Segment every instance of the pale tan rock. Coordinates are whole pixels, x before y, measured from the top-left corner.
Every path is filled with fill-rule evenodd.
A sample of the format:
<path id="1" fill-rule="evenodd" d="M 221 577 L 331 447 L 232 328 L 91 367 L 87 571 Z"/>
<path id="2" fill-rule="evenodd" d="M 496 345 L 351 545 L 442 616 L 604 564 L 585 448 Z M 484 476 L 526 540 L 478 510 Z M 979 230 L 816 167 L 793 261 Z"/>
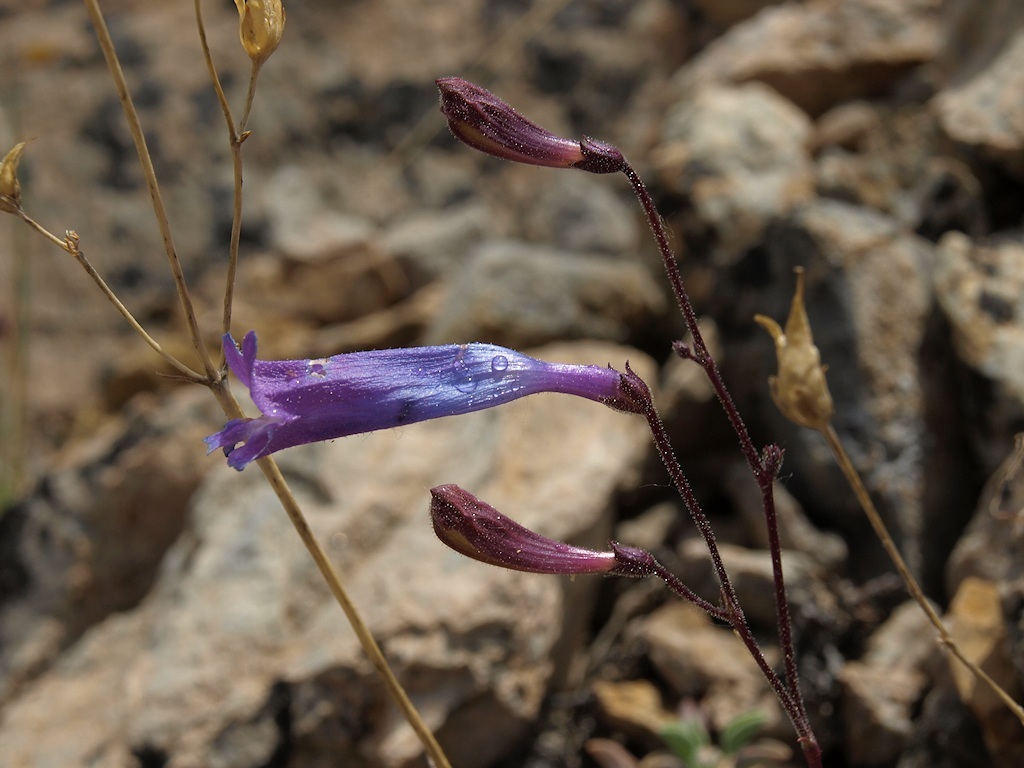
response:
<path id="1" fill-rule="evenodd" d="M 635 482 L 650 441 L 643 420 L 584 400 L 544 394 L 499 409 L 289 450 L 277 456 L 316 532 L 345 577 L 348 588 L 428 722 L 459 767 L 487 765 L 520 736 L 536 715 L 560 656 L 559 639 L 587 617 L 598 578 L 567 579 L 515 573 L 470 561 L 445 548 L 433 535 L 427 512 L 430 486 L 456 481 L 515 519 L 547 535 L 604 547 L 610 528 L 611 499 L 616 489 Z M 266 762 L 286 738 L 293 758 L 305 764 L 365 762 L 365 766 L 405 766 L 420 754 L 419 744 L 389 701 L 276 500 L 256 471 L 232 472 L 217 454 L 206 459 L 215 469 L 195 499 L 188 528 L 168 554 L 153 589 L 137 609 L 100 621 L 52 670 L 7 703 L 0 733 L 0 755 L 43 768 L 82 764 L 130 766 L 140 750 L 165 757 L 169 768 L 249 765 Z M 631 364 L 650 379 L 653 366 L 637 350 L 589 343 L 540 349 L 537 355 L 566 362 Z M 290 724 L 287 736 L 279 729 L 286 710 Z"/>
<path id="2" fill-rule="evenodd" d="M 440 211 L 431 210 L 415 211 L 397 218 L 383 235 L 383 248 L 405 266 L 415 282 L 450 276 L 463 267 L 474 245 L 492 233 L 488 208 L 477 200 L 466 204 Z"/>
<path id="3" fill-rule="evenodd" d="M 818 118 L 815 128 L 815 147 L 838 146 L 847 149 L 854 149 L 861 145 L 871 133 L 878 130 L 880 123 L 880 117 L 876 108 L 869 101 L 858 100 L 838 105 Z"/>
<path id="4" fill-rule="evenodd" d="M 988 481 L 979 498 L 973 517 L 957 543 L 947 562 L 945 585 L 949 594 L 956 594 L 965 580 L 970 577 L 976 577 L 988 582 L 1020 584 L 1024 578 L 1024 467 L 1022 463 L 1022 442 L 1016 441 L 1016 445 L 1009 452 L 1000 466 Z"/>
<path id="5" fill-rule="evenodd" d="M 47 474 L 41 490 L 5 512 L 5 590 L 0 609 L 0 700 L 30 682 L 91 627 L 113 613 L 135 608 L 157 577 L 161 560 L 185 527 L 189 500 L 206 472 L 196 452 L 210 423 L 216 423 L 218 410 L 206 391 L 180 388 L 161 400 L 150 395 L 135 398 L 119 418 L 109 420 L 90 437 L 67 445 L 60 465 Z"/>
<path id="6" fill-rule="evenodd" d="M 546 343 L 559 339 L 596 338 L 622 343 L 654 325 L 666 308 L 665 293 L 652 271 L 642 263 L 602 254 L 576 252 L 512 240 L 487 240 L 473 249 L 465 266 L 452 279 L 441 311 L 425 333 L 426 343 L 460 343 L 465 340 L 486 338 L 493 343 L 518 348 Z"/>
<path id="7" fill-rule="evenodd" d="M 888 89 L 897 76 L 935 56 L 940 44 L 938 17 L 941 0 L 908 0 L 900 3 L 889 0 L 819 0 L 807 3 L 790 2 L 768 9 L 735 27 L 713 43 L 676 77 L 681 85 L 715 82 L 739 83 L 753 81 L 764 83 L 811 114 L 819 114 L 839 102 L 876 95 Z"/>
<path id="8" fill-rule="evenodd" d="M 777 731 L 784 717 L 760 671 L 741 642 L 729 628 L 712 624 L 704 613 L 684 602 L 671 602 L 646 617 L 635 631 L 649 649 L 650 660 L 660 675 L 680 697 L 694 697 L 699 699 L 714 728 L 720 729 L 737 716 L 752 709 L 761 709 L 768 717 L 767 729 Z"/>
<path id="9" fill-rule="evenodd" d="M 684 94 L 666 117 L 663 139 L 656 156 L 659 171 L 671 189 L 690 196 L 699 218 L 715 232 L 721 259 L 729 262 L 761 238 L 767 224 L 813 196 L 813 171 L 808 152 L 812 127 L 809 118 L 766 86 L 755 84 L 737 86 L 721 84 L 695 87 Z"/>
<path id="10" fill-rule="evenodd" d="M 774 627 L 776 623 L 774 572 L 769 551 L 752 549 L 719 542 L 719 550 L 740 602 L 750 623 L 757 627 Z M 803 604 L 820 617 L 827 616 L 834 621 L 838 618 L 836 599 L 822 580 L 826 569 L 809 555 L 793 550 L 783 550 L 782 562 L 787 591 L 793 611 Z M 720 590 L 703 540 L 695 537 L 687 540 L 680 546 L 678 554 L 682 560 L 678 574 L 683 581 L 698 594 L 708 600 L 717 601 Z"/>
<path id="11" fill-rule="evenodd" d="M 799 503 L 781 483 L 775 483 L 773 493 L 782 549 L 802 553 L 830 574 L 841 574 L 845 570 L 848 554 L 847 546 L 838 535 L 817 530 L 806 517 Z M 751 541 L 767 551 L 769 543 L 761 495 L 748 466 L 738 461 L 725 470 L 727 481 L 726 491 L 742 518 Z"/>
<path id="12" fill-rule="evenodd" d="M 270 230 L 270 242 L 273 248 L 296 263 L 314 264 L 365 247 L 377 233 L 368 218 L 339 211 L 332 205 L 330 190 L 315 182 L 308 169 L 295 164 L 285 164 L 276 170 L 263 191 Z"/>
<path id="13" fill-rule="evenodd" d="M 1008 656 L 1005 621 L 1000 603 L 998 584 L 970 576 L 962 582 L 950 605 L 948 617 L 951 635 L 966 657 L 976 664 L 1005 689 L 1009 695 L 1019 701 L 1023 690 L 1015 669 Z M 990 688 L 956 660 L 950 658 L 949 662 L 956 686 L 963 700 L 976 716 L 995 764 L 1001 768 L 1009 768 L 1018 764 L 1024 745 L 1020 723 Z"/>
<path id="14" fill-rule="evenodd" d="M 952 338 L 958 357 L 980 374 L 996 384 L 990 401 L 973 428 L 998 436 L 999 440 L 978 445 L 985 468 L 994 469 L 1003 459 L 1014 429 L 1010 426 L 1024 409 L 1024 379 L 1021 372 L 1021 361 L 1024 354 L 1024 308 L 1019 300 L 1024 286 L 1024 240 L 1016 232 L 973 240 L 961 233 L 951 232 L 940 241 L 937 247 L 933 281 L 937 300 L 952 328 Z"/>
<path id="15" fill-rule="evenodd" d="M 938 652 L 933 630 L 920 607 L 914 601 L 908 601 L 894 611 L 888 620 L 879 627 L 868 640 L 867 650 L 860 660 L 849 661 L 839 670 L 838 679 L 843 691 L 844 725 L 848 756 L 852 765 L 883 765 L 899 757 L 910 741 L 914 730 L 913 722 L 917 707 L 928 685 L 927 662 Z"/>
<path id="16" fill-rule="evenodd" d="M 697 0 L 696 4 L 711 22 L 724 26 L 730 26 L 744 20 L 773 5 L 779 4 L 782 0 Z"/>
<path id="17" fill-rule="evenodd" d="M 623 732 L 634 738 L 654 739 L 665 726 L 677 720 L 675 716 L 664 708 L 659 691 L 649 680 L 640 680 L 623 681 L 597 681 L 592 688 L 603 720 L 610 727 Z"/>
<path id="18" fill-rule="evenodd" d="M 912 716 L 914 707 L 927 680 L 921 672 L 896 668 L 878 668 L 852 661 L 844 665 L 838 677 L 843 687 L 844 722 L 846 729 L 847 758 L 852 766 L 884 765 L 898 757 L 909 741 L 913 732 Z"/>
<path id="19" fill-rule="evenodd" d="M 1024 336 L 1017 325 L 1019 287 L 1024 284 L 1024 242 L 1011 236 L 975 243 L 961 233 L 949 233 L 939 244 L 934 278 L 937 296 L 954 329 L 954 339 L 958 353 L 963 360 L 989 377 L 1002 381 L 1017 399 L 1024 402 L 1024 386 L 1011 366 L 1019 356 L 1018 348 L 1024 348 Z"/>
<path id="20" fill-rule="evenodd" d="M 1024 108 L 1019 97 L 1024 81 L 1024 13 L 1020 4 L 1013 2 L 977 2 L 973 0 L 950 0 L 943 8 L 944 54 L 935 64 L 945 87 L 932 101 L 932 106 L 944 130 L 953 140 L 977 147 L 1008 170 L 1018 175 L 1024 174 Z"/>
<path id="21" fill-rule="evenodd" d="M 862 383 L 861 405 L 874 421 L 869 445 L 864 446 L 859 471 L 889 509 L 894 510 L 893 535 L 913 543 L 926 523 L 922 506 L 923 472 L 921 460 L 924 407 L 917 357 L 924 339 L 931 303 L 928 266 L 933 247 L 924 239 L 906 234 L 895 220 L 863 207 L 829 200 L 819 200 L 796 211 L 792 220 L 814 241 L 816 253 L 836 266 L 842 278 L 832 287 L 848 300 L 846 320 L 852 327 L 842 332 L 857 340 L 854 350 L 838 341 L 823 341 L 824 328 L 814 328 L 824 363 L 830 365 L 828 378 L 839 408 L 846 381 L 842 381 L 844 357 L 854 353 L 856 379 Z M 905 553 L 915 568 L 922 555 L 911 546 Z M 816 450 L 827 453 L 815 435 Z M 833 491 L 820 489 L 826 496 Z"/>

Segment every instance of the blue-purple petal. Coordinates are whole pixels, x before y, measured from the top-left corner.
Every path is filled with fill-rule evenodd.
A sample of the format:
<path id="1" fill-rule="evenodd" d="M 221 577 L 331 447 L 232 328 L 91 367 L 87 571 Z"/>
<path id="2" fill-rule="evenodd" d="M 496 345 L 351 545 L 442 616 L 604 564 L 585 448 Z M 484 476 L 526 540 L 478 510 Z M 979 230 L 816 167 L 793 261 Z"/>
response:
<path id="1" fill-rule="evenodd" d="M 253 460 L 288 447 L 481 410 L 539 392 L 560 392 L 581 396 L 625 410 L 630 410 L 620 391 L 621 374 L 607 367 L 551 364 L 499 346 L 484 344 L 452 345 L 358 352 L 311 360 L 257 361 L 255 335 L 251 331 L 245 338 L 240 353 L 230 335 L 224 338 L 225 352 L 230 368 L 247 387 L 262 417 L 229 422 L 222 431 L 206 439 L 210 449 L 223 448 L 231 466 L 240 469 Z"/>

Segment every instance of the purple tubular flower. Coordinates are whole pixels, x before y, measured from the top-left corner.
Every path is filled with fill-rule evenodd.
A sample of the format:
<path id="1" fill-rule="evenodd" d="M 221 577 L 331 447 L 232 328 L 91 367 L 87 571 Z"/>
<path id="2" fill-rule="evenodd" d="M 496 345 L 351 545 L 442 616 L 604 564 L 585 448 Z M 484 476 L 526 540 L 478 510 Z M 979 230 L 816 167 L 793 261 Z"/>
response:
<path id="1" fill-rule="evenodd" d="M 529 164 L 557 168 L 575 168 L 594 173 L 610 173 L 624 170 L 625 161 L 620 151 L 609 144 L 587 138 L 582 142 L 560 137 L 536 125 L 489 91 L 461 78 L 447 77 L 435 81 L 440 91 L 441 109 L 455 138 L 475 149 L 503 159 Z"/>
<path id="2" fill-rule="evenodd" d="M 517 523 L 458 486 L 449 484 L 433 488 L 430 513 L 435 532 L 442 542 L 462 554 L 476 560 L 513 570 L 535 573 L 564 574 L 610 573 L 616 567 L 616 556 L 611 552 L 600 552 L 571 545 L 544 537 Z"/>
<path id="3" fill-rule="evenodd" d="M 584 397 L 626 412 L 637 412 L 637 406 L 620 391 L 623 375 L 608 367 L 547 363 L 502 347 L 480 343 L 358 352 L 311 360 L 257 361 L 257 343 L 254 331 L 246 334 L 240 352 L 229 333 L 222 338 L 228 366 L 249 390 L 262 415 L 255 419 L 231 419 L 221 431 L 204 439 L 211 451 L 222 448 L 231 467 L 240 470 L 254 460 L 288 447 L 481 410 L 539 392 L 560 392 Z"/>
<path id="4" fill-rule="evenodd" d="M 476 560 L 512 570 L 535 573 L 571 575 L 582 574 L 599 574 L 641 577 L 656 573 L 658 563 L 644 550 L 610 541 L 610 551 L 598 551 L 571 545 L 545 537 L 517 523 L 457 485 L 447 484 L 430 489 L 432 498 L 430 512 L 435 533 L 442 542 L 459 553 Z"/>

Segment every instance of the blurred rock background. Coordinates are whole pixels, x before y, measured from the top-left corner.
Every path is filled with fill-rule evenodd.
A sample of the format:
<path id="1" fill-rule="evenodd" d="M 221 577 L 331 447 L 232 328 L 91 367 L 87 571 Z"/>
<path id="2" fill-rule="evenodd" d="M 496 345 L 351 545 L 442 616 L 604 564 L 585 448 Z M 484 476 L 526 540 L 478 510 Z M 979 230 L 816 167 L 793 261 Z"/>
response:
<path id="1" fill-rule="evenodd" d="M 669 342 L 682 334 L 651 239 L 623 179 L 504 164 L 455 145 L 436 110 L 435 77 L 458 74 L 482 83 L 550 130 L 617 143 L 652 187 L 727 379 L 757 440 L 782 444 L 787 456 L 778 490 L 801 673 L 827 766 L 959 767 L 1020 765 L 1021 724 L 949 664 L 891 569 L 818 436 L 785 423 L 767 396 L 774 350 L 752 315 L 786 316 L 795 265 L 807 269 L 809 312 L 837 404 L 836 426 L 913 567 L 973 657 L 1019 698 L 1024 678 L 1024 485 L 1012 443 L 1024 420 L 1024 5 L 1014 0 L 350 0 L 290 0 L 284 42 L 263 70 L 244 153 L 246 198 L 234 330 L 258 330 L 263 356 L 313 357 L 372 347 L 479 340 L 519 347 L 549 359 L 635 367 L 655 383 L 683 463 L 714 521 L 752 623 L 772 654 L 771 580 L 757 495 L 726 424 L 696 370 L 671 356 Z M 71 260 L 6 216 L 0 225 L 0 754 L 10 766 L 422 766 L 422 758 L 272 496 L 253 469 L 237 475 L 200 443 L 224 421 L 208 394 L 171 380 Z M 611 537 L 653 549 L 696 589 L 715 597 L 706 557 L 637 419 L 546 394 L 498 410 L 287 451 L 279 460 L 393 663 L 458 768 L 592 766 L 585 740 L 609 736 L 639 758 L 664 749 L 657 729 L 694 712 L 715 731 L 751 708 L 767 714 L 764 737 L 790 742 L 790 730 L 739 642 L 649 583 L 516 575 L 457 558 L 433 538 L 426 512 L 429 487 L 454 481 L 542 533 L 598 546 Z M 74 229 L 91 260 L 158 340 L 187 357 L 176 299 L 124 120 L 82 6 L 58 0 L 0 1 L 0 149 L 28 139 L 21 175 L 26 210 L 54 232 Z M 200 55 L 191 4 L 104 3 L 153 153 L 177 242 L 211 346 L 216 344 L 231 207 L 231 173 L 222 118 Z M 248 78 L 233 3 L 204 7 L 211 46 L 237 115 Z"/>

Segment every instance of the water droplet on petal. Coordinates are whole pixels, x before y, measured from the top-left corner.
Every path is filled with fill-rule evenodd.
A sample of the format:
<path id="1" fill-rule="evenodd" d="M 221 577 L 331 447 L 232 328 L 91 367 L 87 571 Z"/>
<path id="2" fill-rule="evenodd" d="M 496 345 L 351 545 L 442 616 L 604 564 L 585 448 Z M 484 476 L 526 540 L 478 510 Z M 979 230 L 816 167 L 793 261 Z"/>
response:
<path id="1" fill-rule="evenodd" d="M 309 360 L 307 364 L 307 375 L 320 378 L 325 377 L 327 372 L 328 360 L 324 358 Z"/>
<path id="2" fill-rule="evenodd" d="M 491 367 L 493 372 L 503 372 L 507 370 L 509 366 L 508 359 L 503 355 L 497 355 L 492 360 Z"/>
<path id="3" fill-rule="evenodd" d="M 469 370 L 468 366 L 463 358 L 464 347 L 460 352 L 454 364 L 454 372 L 453 383 L 456 389 L 464 394 L 470 395 L 474 393 L 479 383 Z"/>

